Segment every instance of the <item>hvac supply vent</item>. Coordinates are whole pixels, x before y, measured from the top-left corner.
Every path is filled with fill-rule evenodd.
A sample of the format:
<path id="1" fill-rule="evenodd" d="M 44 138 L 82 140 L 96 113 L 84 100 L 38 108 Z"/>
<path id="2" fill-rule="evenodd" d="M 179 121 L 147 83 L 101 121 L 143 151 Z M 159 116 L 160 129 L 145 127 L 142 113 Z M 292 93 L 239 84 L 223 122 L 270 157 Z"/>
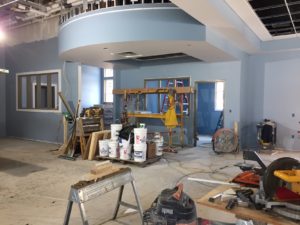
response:
<path id="1" fill-rule="evenodd" d="M 136 58 L 136 60 L 141 61 L 145 61 L 158 60 L 171 59 L 184 57 L 188 57 L 189 56 L 183 53 L 172 53 L 170 54 L 155 55 L 151 56 L 141 57 Z"/>
<path id="2" fill-rule="evenodd" d="M 267 1 L 257 0 L 247 0 L 255 12 L 269 32 L 273 36 L 286 35 L 295 34 L 300 32 L 300 0 L 271 0 Z"/>
<path id="3" fill-rule="evenodd" d="M 142 55 L 132 52 L 123 52 L 119 53 L 116 53 L 119 55 L 126 58 L 134 58 L 139 57 Z"/>

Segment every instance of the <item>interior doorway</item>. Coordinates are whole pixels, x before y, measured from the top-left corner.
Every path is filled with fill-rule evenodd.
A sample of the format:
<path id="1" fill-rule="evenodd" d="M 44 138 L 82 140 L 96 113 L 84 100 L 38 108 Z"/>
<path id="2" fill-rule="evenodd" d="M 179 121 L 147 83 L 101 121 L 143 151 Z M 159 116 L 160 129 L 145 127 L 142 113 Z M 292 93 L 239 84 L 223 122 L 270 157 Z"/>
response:
<path id="1" fill-rule="evenodd" d="M 225 81 L 200 81 L 195 83 L 196 91 L 197 89 L 196 102 L 196 109 L 195 113 L 196 123 L 197 146 L 204 146 L 211 147 L 211 141 L 212 137 L 216 130 L 224 127 L 224 93 Z"/>

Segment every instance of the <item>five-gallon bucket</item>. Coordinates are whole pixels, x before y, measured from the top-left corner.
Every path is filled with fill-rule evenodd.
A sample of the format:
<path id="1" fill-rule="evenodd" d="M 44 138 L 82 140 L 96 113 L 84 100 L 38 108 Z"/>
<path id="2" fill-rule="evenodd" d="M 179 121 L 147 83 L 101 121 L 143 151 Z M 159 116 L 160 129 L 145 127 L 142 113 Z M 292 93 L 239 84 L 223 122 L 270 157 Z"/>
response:
<path id="1" fill-rule="evenodd" d="M 108 147 L 109 140 L 99 140 L 99 155 L 103 157 L 107 157 L 109 154 L 109 145 Z"/>
<path id="2" fill-rule="evenodd" d="M 119 144 L 118 141 L 117 141 L 112 140 L 108 142 L 109 150 L 109 157 L 113 158 L 117 158 L 118 154 L 117 155 L 118 145 Z"/>
<path id="3" fill-rule="evenodd" d="M 158 139 L 154 141 L 156 145 L 156 154 L 157 156 L 161 156 L 163 153 L 163 139 Z"/>
<path id="4" fill-rule="evenodd" d="M 147 149 L 147 145 L 146 143 L 144 144 L 134 144 L 134 161 L 141 162 L 142 162 L 146 161 Z"/>
<path id="5" fill-rule="evenodd" d="M 147 136 L 147 128 L 134 128 L 134 144 L 146 144 Z"/>
<path id="6" fill-rule="evenodd" d="M 118 140 L 119 132 L 122 128 L 122 124 L 111 124 L 111 140 Z"/>
<path id="7" fill-rule="evenodd" d="M 125 160 L 130 160 L 131 152 L 132 145 L 130 144 L 122 146 L 120 148 L 120 159 Z"/>

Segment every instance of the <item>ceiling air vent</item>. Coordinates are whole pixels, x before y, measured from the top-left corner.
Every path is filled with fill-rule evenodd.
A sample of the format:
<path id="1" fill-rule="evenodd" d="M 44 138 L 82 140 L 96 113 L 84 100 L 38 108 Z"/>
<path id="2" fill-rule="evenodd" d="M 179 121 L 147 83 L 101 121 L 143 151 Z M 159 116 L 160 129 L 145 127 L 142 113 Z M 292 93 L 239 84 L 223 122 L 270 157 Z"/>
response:
<path id="1" fill-rule="evenodd" d="M 157 55 L 141 57 L 137 57 L 136 60 L 141 61 L 160 60 L 167 59 L 171 59 L 185 57 L 189 56 L 183 53 L 170 53 L 172 54 L 167 54 Z"/>
<path id="2" fill-rule="evenodd" d="M 142 56 L 142 55 L 132 52 L 123 52 L 119 53 L 116 53 L 119 55 L 126 58 L 136 58 Z"/>

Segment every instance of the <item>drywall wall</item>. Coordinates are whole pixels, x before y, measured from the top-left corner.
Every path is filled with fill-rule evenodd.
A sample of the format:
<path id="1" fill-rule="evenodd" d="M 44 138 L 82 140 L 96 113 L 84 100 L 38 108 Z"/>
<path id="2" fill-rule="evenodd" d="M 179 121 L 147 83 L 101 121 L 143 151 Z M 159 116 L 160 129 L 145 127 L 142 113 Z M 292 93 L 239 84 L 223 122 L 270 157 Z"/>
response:
<path id="1" fill-rule="evenodd" d="M 208 81 L 225 80 L 225 96 L 224 119 L 224 126 L 232 129 L 234 121 L 240 121 L 240 86 L 241 62 L 237 61 L 234 62 L 212 63 L 191 63 L 173 64 L 157 66 L 147 66 L 135 69 L 122 70 L 117 73 L 119 77 L 115 79 L 116 84 L 116 88 L 133 88 L 144 87 L 144 79 L 156 78 L 179 77 L 191 77 L 191 86 L 194 86 L 195 81 Z M 194 138 L 194 115 L 191 115 L 185 120 L 186 124 L 186 142 L 191 145 L 194 143 L 193 136 Z M 119 111 L 117 111 L 115 115 L 119 115 Z M 115 104 L 122 106 L 119 102 Z M 193 112 L 193 108 L 189 111 Z M 190 106 L 193 107 L 193 102 Z"/>
<path id="2" fill-rule="evenodd" d="M 6 134 L 6 92 L 6 76 L 8 75 L 4 75 L 0 74 L 0 137 L 4 137 Z M 4 68 L 5 66 L 5 58 L 4 51 L 5 51 L 4 47 L 0 47 L 0 68 Z"/>
<path id="3" fill-rule="evenodd" d="M 299 105 L 300 89 L 300 74 L 299 70 L 300 58 L 287 60 L 282 60 L 274 62 L 267 62 L 265 65 L 265 73 L 264 82 L 265 86 L 264 93 L 264 118 L 268 118 L 277 122 L 277 146 L 290 150 L 300 150 L 300 135 L 296 132 L 300 130 L 300 109 Z"/>
<path id="4" fill-rule="evenodd" d="M 100 68 L 91 66 L 83 65 L 80 67 L 82 68 L 81 81 L 81 92 L 81 107 L 84 108 L 93 106 L 101 103 L 101 72 Z"/>
<path id="5" fill-rule="evenodd" d="M 242 78 L 244 81 L 243 88 L 241 92 L 244 102 L 241 111 L 241 120 L 243 123 L 242 133 L 247 136 L 242 137 L 248 148 L 257 148 L 256 133 L 256 124 L 266 118 L 274 120 L 278 124 L 277 132 L 277 146 L 281 148 L 293 150 L 300 150 L 299 136 L 297 133 L 300 127 L 299 123 L 300 119 L 300 112 L 297 107 L 298 97 L 300 93 L 298 85 L 300 81 L 298 73 L 298 66 L 300 62 L 300 52 L 296 50 L 288 52 L 278 52 L 263 54 L 249 56 L 245 61 L 246 76 Z M 291 116 L 294 112 L 295 116 Z"/>
<path id="6" fill-rule="evenodd" d="M 68 101 L 72 101 L 75 106 L 78 98 L 77 94 L 78 90 L 78 66 L 76 63 L 60 61 L 58 57 L 58 48 L 57 37 L 46 41 L 42 41 L 19 45 L 12 47 L 6 48 L 6 67 L 10 70 L 10 74 L 6 80 L 6 95 L 7 102 L 6 106 L 7 124 L 7 135 L 12 136 L 30 139 L 54 142 L 62 142 L 62 127 L 61 122 L 62 116 L 61 112 L 54 113 L 52 112 L 24 112 L 16 110 L 16 73 L 60 69 L 62 73 L 61 83 L 62 81 L 62 91 Z M 62 111 L 65 111 L 64 106 Z"/>

